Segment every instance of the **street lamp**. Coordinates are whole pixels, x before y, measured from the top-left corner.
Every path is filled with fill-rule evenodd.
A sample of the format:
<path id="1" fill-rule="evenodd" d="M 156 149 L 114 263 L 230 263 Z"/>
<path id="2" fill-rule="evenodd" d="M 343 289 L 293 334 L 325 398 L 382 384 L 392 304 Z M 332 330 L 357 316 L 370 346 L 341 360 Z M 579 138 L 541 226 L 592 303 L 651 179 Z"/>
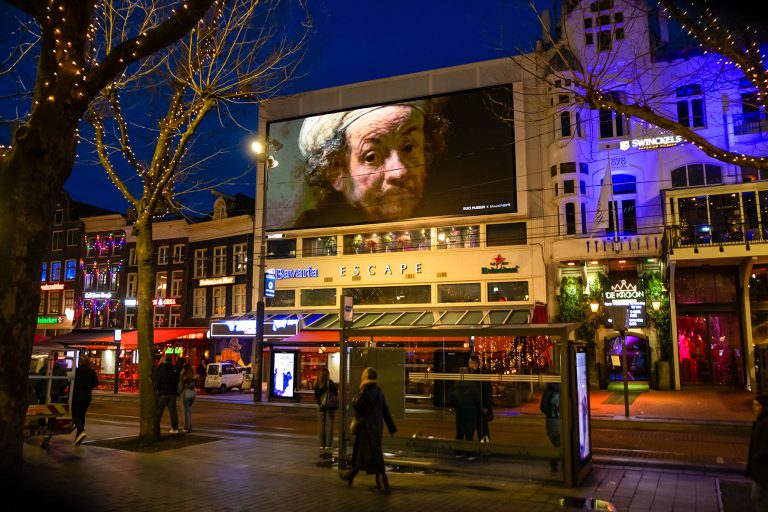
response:
<path id="1" fill-rule="evenodd" d="M 661 304 L 660 300 L 656 299 L 657 300 L 652 300 L 651 304 L 654 311 L 659 311 L 661 306 Z"/>
<path id="2" fill-rule="evenodd" d="M 266 257 L 266 210 L 268 171 L 272 168 L 277 167 L 278 163 L 272 156 L 266 155 L 265 149 L 267 145 L 258 140 L 253 140 L 250 145 L 251 150 L 254 154 L 257 162 L 263 165 L 263 172 L 259 173 L 257 168 L 255 217 L 254 215 L 254 252 L 258 243 L 257 271 L 254 277 L 254 295 L 257 299 L 256 308 L 256 337 L 252 345 L 253 380 L 254 402 L 262 402 L 263 345 L 264 341 L 264 325 L 265 305 L 264 301 L 265 289 Z"/>
<path id="3" fill-rule="evenodd" d="M 599 304 L 597 301 L 593 300 L 591 301 L 590 301 L 589 305 L 592 313 L 597 313 L 599 309 Z"/>

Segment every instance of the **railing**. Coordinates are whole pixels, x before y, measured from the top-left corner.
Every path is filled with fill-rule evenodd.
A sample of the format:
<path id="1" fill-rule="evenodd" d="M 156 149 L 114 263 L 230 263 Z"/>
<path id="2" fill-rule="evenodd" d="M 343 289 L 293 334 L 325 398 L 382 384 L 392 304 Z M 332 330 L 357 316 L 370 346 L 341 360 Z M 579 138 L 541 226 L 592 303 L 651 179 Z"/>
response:
<path id="1" fill-rule="evenodd" d="M 759 225 L 755 222 L 731 222 L 723 224 L 703 224 L 679 226 L 669 226 L 665 228 L 664 250 L 669 253 L 676 248 L 711 246 L 744 245 L 748 248 L 751 243 L 766 243 L 768 239 L 768 224 Z"/>
<path id="2" fill-rule="evenodd" d="M 734 135 L 754 134 L 768 134 L 768 116 L 763 112 L 758 111 L 756 112 L 748 112 L 741 114 L 734 114 L 733 119 Z"/>

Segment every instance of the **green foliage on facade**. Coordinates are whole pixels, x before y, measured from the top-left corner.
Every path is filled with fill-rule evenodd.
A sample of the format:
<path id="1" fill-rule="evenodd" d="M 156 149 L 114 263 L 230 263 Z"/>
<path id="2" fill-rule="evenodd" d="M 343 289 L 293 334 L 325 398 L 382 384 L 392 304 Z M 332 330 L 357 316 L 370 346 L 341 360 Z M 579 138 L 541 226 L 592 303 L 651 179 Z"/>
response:
<path id="1" fill-rule="evenodd" d="M 658 272 L 647 272 L 641 276 L 640 282 L 641 288 L 645 293 L 647 308 L 647 314 L 651 323 L 656 326 L 660 350 L 659 359 L 663 361 L 672 361 L 673 357 L 673 342 L 671 332 L 671 315 L 669 294 L 666 290 L 661 274 Z M 660 307 L 658 311 L 654 310 L 651 306 L 653 301 L 660 301 Z"/>

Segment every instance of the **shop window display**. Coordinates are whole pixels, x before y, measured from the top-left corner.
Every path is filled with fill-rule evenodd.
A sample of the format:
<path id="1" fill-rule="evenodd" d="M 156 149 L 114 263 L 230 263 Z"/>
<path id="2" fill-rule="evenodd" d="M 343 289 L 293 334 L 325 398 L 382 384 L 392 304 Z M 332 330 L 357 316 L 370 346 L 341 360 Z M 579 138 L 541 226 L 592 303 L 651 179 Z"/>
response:
<path id="1" fill-rule="evenodd" d="M 430 229 L 425 228 L 421 229 L 353 234 L 343 236 L 344 254 L 368 254 L 372 253 L 426 250 L 430 250 Z"/>

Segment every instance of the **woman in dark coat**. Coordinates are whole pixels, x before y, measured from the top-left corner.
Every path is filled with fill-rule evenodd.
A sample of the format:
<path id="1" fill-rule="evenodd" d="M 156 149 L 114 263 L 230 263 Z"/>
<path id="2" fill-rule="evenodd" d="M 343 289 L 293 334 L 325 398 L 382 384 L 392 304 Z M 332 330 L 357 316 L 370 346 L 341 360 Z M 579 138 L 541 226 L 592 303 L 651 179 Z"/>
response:
<path id="1" fill-rule="evenodd" d="M 385 469 L 382 446 L 383 425 L 385 421 L 389 432 L 393 436 L 397 430 L 390 413 L 383 392 L 376 382 L 378 372 L 373 368 L 369 367 L 363 370 L 359 391 L 352 401 L 352 405 L 357 423 L 353 453 L 353 462 L 352 469 L 339 475 L 352 485 L 354 478 L 361 470 L 369 474 L 375 473 L 377 487 L 381 493 L 387 494 L 391 491 Z"/>
<path id="2" fill-rule="evenodd" d="M 755 417 L 755 421 L 752 426 L 746 475 L 753 480 L 751 496 L 757 511 L 762 512 L 768 511 L 768 395 L 761 394 L 754 397 L 753 402 L 753 410 Z"/>
<path id="3" fill-rule="evenodd" d="M 331 448 L 333 443 L 333 436 L 334 416 L 336 411 L 336 407 L 327 407 L 323 402 L 323 396 L 327 393 L 337 397 L 338 395 L 338 386 L 331 380 L 329 370 L 325 367 L 321 369 L 315 384 L 314 391 L 315 400 L 318 406 L 318 433 L 321 449 Z"/>

